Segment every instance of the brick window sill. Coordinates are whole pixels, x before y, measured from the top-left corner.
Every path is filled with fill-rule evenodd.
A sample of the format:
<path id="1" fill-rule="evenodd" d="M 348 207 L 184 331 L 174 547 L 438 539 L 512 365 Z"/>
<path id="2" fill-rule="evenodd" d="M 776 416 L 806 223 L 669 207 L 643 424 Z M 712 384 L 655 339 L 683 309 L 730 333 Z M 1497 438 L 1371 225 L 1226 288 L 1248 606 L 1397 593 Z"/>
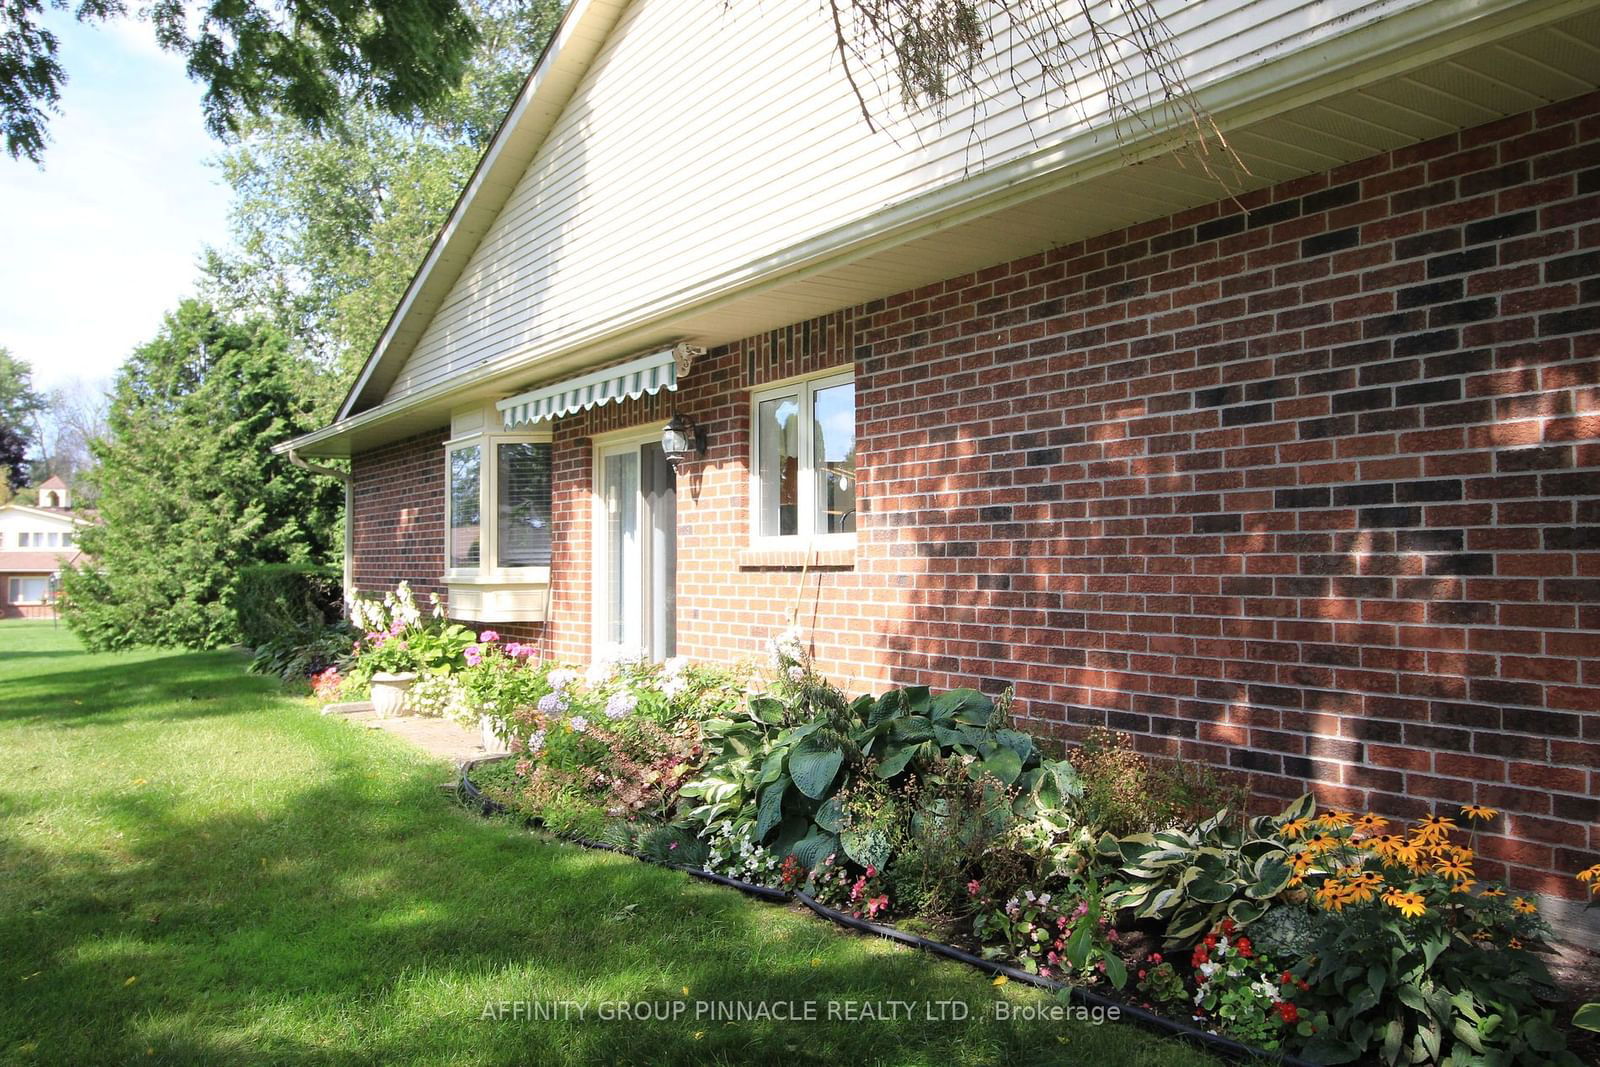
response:
<path id="1" fill-rule="evenodd" d="M 849 569 L 854 567 L 856 553 L 853 547 L 808 550 L 804 548 L 785 549 L 747 548 L 738 551 L 737 564 L 742 569 L 772 569 L 799 570 L 805 568 L 809 562 L 811 568 Z"/>

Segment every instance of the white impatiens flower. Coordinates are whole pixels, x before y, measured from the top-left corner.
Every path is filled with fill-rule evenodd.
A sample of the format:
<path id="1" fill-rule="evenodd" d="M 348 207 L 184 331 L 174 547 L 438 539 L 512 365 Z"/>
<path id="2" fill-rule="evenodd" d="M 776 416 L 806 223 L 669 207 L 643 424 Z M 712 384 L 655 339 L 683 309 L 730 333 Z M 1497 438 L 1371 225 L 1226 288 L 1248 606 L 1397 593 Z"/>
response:
<path id="1" fill-rule="evenodd" d="M 1276 983 L 1270 982 L 1265 977 L 1251 984 L 1252 991 L 1262 998 L 1274 1003 L 1281 1002 L 1282 998 Z"/>
<path id="2" fill-rule="evenodd" d="M 680 676 L 689 667 L 689 662 L 686 657 L 675 656 L 668 659 L 663 663 L 662 670 L 663 676 L 670 679 Z"/>
<path id="3" fill-rule="evenodd" d="M 574 733 L 579 734 L 585 733 L 589 725 L 588 720 L 582 716 L 573 716 L 569 721 L 570 727 Z"/>
<path id="4" fill-rule="evenodd" d="M 806 676 L 806 671 L 802 666 L 796 665 L 792 665 L 787 670 L 787 676 L 792 683 L 798 684 L 804 681 Z"/>
<path id="5" fill-rule="evenodd" d="M 558 668 L 551 671 L 547 677 L 548 683 L 554 691 L 560 692 L 568 688 L 578 680 L 579 676 L 575 670 L 564 668 Z"/>
<path id="6" fill-rule="evenodd" d="M 688 689 L 688 679 L 682 674 L 666 677 L 661 687 L 661 692 L 670 699 L 680 696 Z"/>

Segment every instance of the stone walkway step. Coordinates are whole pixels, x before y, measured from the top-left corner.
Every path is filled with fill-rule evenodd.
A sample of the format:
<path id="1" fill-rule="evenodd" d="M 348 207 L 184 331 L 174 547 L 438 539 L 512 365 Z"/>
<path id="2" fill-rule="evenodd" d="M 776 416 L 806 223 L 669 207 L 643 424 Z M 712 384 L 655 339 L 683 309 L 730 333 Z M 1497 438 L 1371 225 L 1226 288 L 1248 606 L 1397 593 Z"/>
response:
<path id="1" fill-rule="evenodd" d="M 482 746 L 481 733 L 445 719 L 412 715 L 392 718 L 379 718 L 369 700 L 326 705 L 322 710 L 323 715 L 336 715 L 345 721 L 370 729 L 382 731 L 404 739 L 430 755 L 450 761 L 457 766 L 493 754 Z"/>

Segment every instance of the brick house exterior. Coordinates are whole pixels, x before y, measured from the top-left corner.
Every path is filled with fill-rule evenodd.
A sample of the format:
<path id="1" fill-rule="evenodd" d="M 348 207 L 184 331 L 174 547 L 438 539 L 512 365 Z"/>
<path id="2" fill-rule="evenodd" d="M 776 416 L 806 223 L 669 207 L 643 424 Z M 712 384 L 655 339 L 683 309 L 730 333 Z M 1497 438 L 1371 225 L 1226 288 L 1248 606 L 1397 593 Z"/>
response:
<path id="1" fill-rule="evenodd" d="M 92 514 L 73 510 L 70 488 L 58 477 L 52 476 L 36 489 L 40 505 L 0 504 L 0 619 L 48 619 L 56 617 L 55 576 L 66 566 L 81 563 L 83 558 L 75 543 L 82 527 L 92 520 Z"/>
<path id="2" fill-rule="evenodd" d="M 678 652 L 726 662 L 755 654 L 795 607 L 823 666 L 852 689 L 892 683 L 1015 687 L 1027 728 L 1067 739 L 1100 724 L 1133 734 L 1146 751 L 1247 772 L 1263 807 L 1312 788 L 1326 803 L 1406 817 L 1468 800 L 1505 809 L 1504 834 L 1480 839 L 1481 872 L 1528 890 L 1572 896 L 1571 872 L 1600 859 L 1600 175 L 1600 94 L 1592 94 L 1173 216 L 965 275 L 713 349 L 677 390 L 560 419 L 555 425 L 554 586 L 548 624 L 501 627 L 576 662 L 590 656 L 590 441 L 597 432 L 662 423 L 678 409 L 709 429 L 709 450 L 678 491 Z M 746 551 L 750 388 L 836 365 L 855 368 L 861 520 L 853 563 L 780 566 Z M 436 591 L 443 555 L 443 430 L 356 456 L 353 479 L 355 582 L 373 593 L 404 579 Z"/>
<path id="3" fill-rule="evenodd" d="M 1003 111 L 906 119 L 900 141 L 865 125 L 805 5 L 744 23 L 701 0 L 576 0 L 335 420 L 278 449 L 350 460 L 348 565 L 353 590 L 372 594 L 406 581 L 553 658 L 583 663 L 599 648 L 629 574 L 608 557 L 619 527 L 601 464 L 681 415 L 704 429 L 706 449 L 672 479 L 667 593 L 640 594 L 675 620 L 674 652 L 695 660 L 733 662 L 760 654 L 791 618 L 820 663 L 848 691 L 896 684 L 1016 689 L 1016 714 L 1030 730 L 1069 743 L 1099 725 L 1127 732 L 1149 753 L 1246 775 L 1266 811 L 1310 788 L 1327 804 L 1409 818 L 1465 801 L 1507 814 L 1476 842 L 1482 876 L 1574 905 L 1572 873 L 1600 859 L 1600 16 L 1578 4 L 1482 0 L 1469 16 L 1445 18 L 1443 0 L 1382 0 L 1332 17 L 1302 0 L 1174 9 L 1173 52 L 1194 58 L 1196 98 L 1210 98 L 1249 175 L 1196 166 L 1156 130 L 1085 139 L 1111 120 L 1045 113 L 1027 138 Z M 853 541 L 755 536 L 771 479 L 757 453 L 756 410 L 772 384 L 848 370 L 853 380 Z M 518 546 L 549 566 L 495 564 L 499 439 L 526 442 L 540 457 L 514 476 L 549 484 L 549 502 Z M 704 348 L 668 378 L 538 414 L 537 403 L 662 356 Z M 473 516 L 455 524 L 460 484 Z"/>

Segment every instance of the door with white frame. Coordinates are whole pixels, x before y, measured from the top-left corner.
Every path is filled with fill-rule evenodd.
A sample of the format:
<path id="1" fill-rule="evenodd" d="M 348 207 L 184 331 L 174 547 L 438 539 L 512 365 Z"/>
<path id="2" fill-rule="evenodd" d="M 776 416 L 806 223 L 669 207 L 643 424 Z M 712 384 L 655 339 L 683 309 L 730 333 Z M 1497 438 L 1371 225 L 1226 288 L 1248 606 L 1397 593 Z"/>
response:
<path id="1" fill-rule="evenodd" d="M 594 646 L 596 654 L 618 648 L 658 661 L 675 655 L 676 479 L 661 447 L 659 430 L 650 434 L 604 441 L 596 445 L 594 480 Z"/>

